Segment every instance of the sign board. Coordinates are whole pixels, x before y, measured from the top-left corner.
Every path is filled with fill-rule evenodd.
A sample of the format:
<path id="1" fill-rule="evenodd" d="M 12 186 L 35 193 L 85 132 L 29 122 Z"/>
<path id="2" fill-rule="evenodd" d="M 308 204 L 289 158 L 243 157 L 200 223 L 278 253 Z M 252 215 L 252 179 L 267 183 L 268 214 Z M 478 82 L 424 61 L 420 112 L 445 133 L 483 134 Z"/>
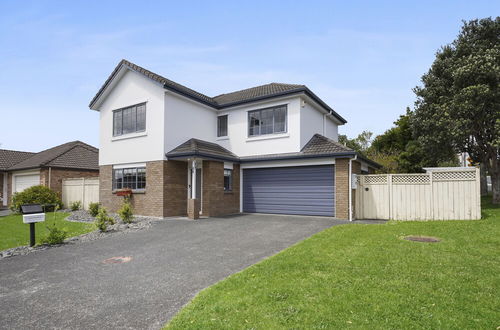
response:
<path id="1" fill-rule="evenodd" d="M 41 222 L 45 221 L 45 213 L 39 213 L 35 214 L 27 214 L 23 215 L 23 223 L 32 223 Z"/>

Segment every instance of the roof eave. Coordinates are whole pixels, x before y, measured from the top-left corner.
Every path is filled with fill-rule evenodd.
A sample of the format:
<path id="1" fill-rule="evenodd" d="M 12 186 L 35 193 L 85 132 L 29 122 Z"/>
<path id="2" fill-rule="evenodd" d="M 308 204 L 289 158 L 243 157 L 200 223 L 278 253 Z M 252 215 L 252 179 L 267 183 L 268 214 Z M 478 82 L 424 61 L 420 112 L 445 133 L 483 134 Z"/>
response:
<path id="1" fill-rule="evenodd" d="M 343 158 L 355 156 L 356 152 L 339 152 L 337 153 L 314 154 L 291 155 L 287 156 L 262 157 L 251 159 L 241 159 L 241 163 L 257 162 L 272 161 L 276 161 L 296 159 L 303 159 L 326 158 Z"/>
<path id="2" fill-rule="evenodd" d="M 212 154 L 195 151 L 191 152 L 186 152 L 171 154 L 165 154 L 166 158 L 172 160 L 182 158 L 194 157 L 198 157 L 215 160 L 218 160 L 234 162 L 240 162 L 240 159 L 236 157 L 227 157 L 215 155 Z"/>

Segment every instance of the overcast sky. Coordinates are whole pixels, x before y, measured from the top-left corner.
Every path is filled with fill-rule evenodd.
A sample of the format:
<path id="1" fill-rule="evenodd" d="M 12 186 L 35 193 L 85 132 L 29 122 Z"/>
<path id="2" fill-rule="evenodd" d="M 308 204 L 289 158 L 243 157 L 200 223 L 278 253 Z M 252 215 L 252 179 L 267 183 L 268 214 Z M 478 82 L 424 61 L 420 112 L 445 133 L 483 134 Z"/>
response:
<path id="1" fill-rule="evenodd" d="M 269 1 L 71 1 L 0 1 L 0 148 L 30 151 L 39 151 L 68 141 L 79 140 L 98 146 L 98 113 L 88 109 L 89 102 L 119 61 L 124 58 L 166 77 L 210 96 L 272 82 L 305 84 L 347 120 L 340 132 L 353 137 L 365 129 L 380 135 L 416 100 L 411 89 L 419 83 L 421 75 L 427 71 L 441 45 L 451 42 L 457 34 L 463 20 L 500 15 L 500 1 Z"/>

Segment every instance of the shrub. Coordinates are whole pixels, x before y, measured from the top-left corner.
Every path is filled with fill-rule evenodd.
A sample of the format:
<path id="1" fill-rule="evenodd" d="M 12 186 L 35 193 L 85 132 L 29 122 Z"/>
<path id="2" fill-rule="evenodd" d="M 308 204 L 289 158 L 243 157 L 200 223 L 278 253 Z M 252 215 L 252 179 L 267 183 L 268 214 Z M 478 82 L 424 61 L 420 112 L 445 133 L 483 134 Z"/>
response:
<path id="1" fill-rule="evenodd" d="M 107 226 L 115 223 L 113 218 L 108 215 L 106 209 L 102 207 L 99 210 L 95 220 L 95 223 L 97 227 L 101 232 L 105 232 L 107 230 Z"/>
<path id="2" fill-rule="evenodd" d="M 90 204 L 89 202 L 88 210 L 90 214 L 92 217 L 96 217 L 98 213 L 100 208 L 100 204 L 97 202 L 91 202 Z"/>
<path id="3" fill-rule="evenodd" d="M 71 211 L 76 211 L 80 210 L 82 205 L 81 201 L 77 200 L 79 201 L 75 201 L 71 202 L 70 207 Z"/>
<path id="4" fill-rule="evenodd" d="M 47 187 L 40 185 L 36 186 L 33 186 L 24 190 L 24 191 L 13 194 L 12 199 L 11 210 L 15 212 L 20 212 L 20 206 L 24 204 L 52 204 L 57 206 L 60 208 L 62 207 L 62 203 L 57 193 Z M 46 211 L 53 210 L 51 209 L 46 209 Z"/>
<path id="5" fill-rule="evenodd" d="M 65 230 L 57 228 L 55 224 L 54 222 L 54 224 L 50 226 L 46 226 L 49 232 L 47 236 L 43 237 L 41 241 L 42 241 L 43 244 L 51 244 L 49 245 L 59 244 L 63 243 L 66 237 L 67 237 L 67 233 Z"/>
<path id="6" fill-rule="evenodd" d="M 127 201 L 125 202 L 124 202 L 122 206 L 118 212 L 118 214 L 124 223 L 131 223 L 133 220 L 133 210 L 131 204 Z"/>
<path id="7" fill-rule="evenodd" d="M 56 211 L 60 208 L 57 204 L 54 209 L 53 216 L 53 224 L 51 225 L 46 226 L 46 227 L 49 232 L 47 236 L 43 237 L 41 241 L 43 245 L 44 244 L 48 244 L 52 245 L 57 244 L 62 244 L 67 236 L 67 232 L 63 229 L 60 229 L 56 227 Z"/>

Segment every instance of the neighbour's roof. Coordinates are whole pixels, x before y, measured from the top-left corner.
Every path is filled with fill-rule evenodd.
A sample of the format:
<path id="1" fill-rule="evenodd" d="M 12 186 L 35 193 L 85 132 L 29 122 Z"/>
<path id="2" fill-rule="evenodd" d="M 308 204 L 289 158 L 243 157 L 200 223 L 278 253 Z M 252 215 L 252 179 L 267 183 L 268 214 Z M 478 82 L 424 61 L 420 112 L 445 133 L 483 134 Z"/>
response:
<path id="1" fill-rule="evenodd" d="M 44 167 L 51 167 L 66 168 L 90 170 L 98 170 L 98 149 L 80 141 L 72 141 L 34 154 L 30 157 L 8 168 L 9 171 Z"/>
<path id="2" fill-rule="evenodd" d="M 346 120 L 337 113 L 323 101 L 304 85 L 279 83 L 271 83 L 237 91 L 223 94 L 213 97 L 208 96 L 161 76 L 124 59 L 120 62 L 91 101 L 88 107 L 92 108 L 98 99 L 104 92 L 113 79 L 118 73 L 122 67 L 126 67 L 147 77 L 163 85 L 164 88 L 195 100 L 199 102 L 217 109 L 221 109 L 246 103 L 254 102 L 260 100 L 278 97 L 287 95 L 303 93 L 311 98 L 332 114 L 336 119 L 342 123 L 346 123 Z"/>
<path id="3" fill-rule="evenodd" d="M 312 158 L 331 157 L 333 158 L 358 156 L 358 158 L 366 162 L 371 166 L 379 168 L 380 165 L 364 157 L 352 149 L 319 134 L 315 134 L 302 149 L 300 152 L 270 154 L 262 155 L 239 157 L 229 151 L 218 144 L 196 139 L 190 139 L 166 154 L 167 158 L 194 157 L 208 158 L 239 162 L 250 162 Z"/>
<path id="4" fill-rule="evenodd" d="M 223 160 L 232 161 L 239 161 L 238 157 L 234 154 L 228 150 L 217 144 L 193 138 L 192 138 L 172 150 L 166 154 L 167 158 L 203 157 L 207 158 Z"/>
<path id="5" fill-rule="evenodd" d="M 36 153 L 30 152 L 16 151 L 12 150 L 0 149 L 0 171 L 4 171 L 18 163 L 19 163 L 34 155 Z"/>

